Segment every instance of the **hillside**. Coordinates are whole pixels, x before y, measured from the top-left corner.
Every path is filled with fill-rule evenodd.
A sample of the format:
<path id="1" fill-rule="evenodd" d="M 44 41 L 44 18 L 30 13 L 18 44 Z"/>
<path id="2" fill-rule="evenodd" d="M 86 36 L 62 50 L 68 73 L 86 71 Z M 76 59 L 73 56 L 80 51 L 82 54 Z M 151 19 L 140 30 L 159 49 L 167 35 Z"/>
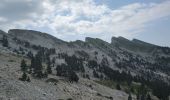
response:
<path id="1" fill-rule="evenodd" d="M 30 64 L 30 60 L 21 56 L 19 56 L 2 52 L 0 52 L 0 59 L 1 63 L 0 72 L 0 96 L 1 100 L 11 99 L 14 100 L 31 100 L 52 100 L 61 99 L 66 100 L 70 98 L 74 100 L 88 100 L 92 99 L 97 100 L 107 100 L 111 97 L 113 97 L 117 100 L 125 100 L 128 96 L 127 94 L 121 91 L 111 89 L 107 87 L 100 85 L 96 83 L 91 80 L 81 78 L 78 83 L 74 83 L 72 84 L 67 81 L 64 77 L 58 77 L 54 75 L 50 75 L 46 78 L 41 80 L 33 79 L 35 78 L 31 77 L 31 82 L 23 82 L 19 80 L 17 80 L 21 77 L 22 73 L 20 70 L 20 63 L 22 59 L 25 59 Z M 55 78 L 56 82 L 49 80 L 54 80 Z M 101 94 L 103 95 L 98 95 Z"/>
<path id="2" fill-rule="evenodd" d="M 112 37 L 112 42 L 110 43 L 97 38 L 93 38 L 87 37 L 84 42 L 79 40 L 71 42 L 67 42 L 59 39 L 46 33 L 39 32 L 31 30 L 12 29 L 6 33 L 0 30 L 0 65 L 0 83 L 1 87 L 0 98 L 4 99 L 11 98 L 18 100 L 27 99 L 31 99 L 35 100 L 39 99 L 47 100 L 66 99 L 71 98 L 74 100 L 121 100 L 127 100 L 130 93 L 133 99 L 136 100 L 136 96 L 142 99 L 142 97 L 147 98 L 149 94 L 153 100 L 161 99 L 166 100 L 170 94 L 170 48 L 166 47 L 162 47 L 152 44 L 147 43 L 136 39 L 130 40 L 126 39 L 122 37 Z M 31 82 L 23 81 L 19 80 L 24 72 L 30 79 Z M 21 70 L 20 65 L 23 59 L 26 61 L 27 67 L 26 71 Z M 118 89 L 119 86 L 122 89 Z M 78 80 L 75 78 L 78 77 Z"/>

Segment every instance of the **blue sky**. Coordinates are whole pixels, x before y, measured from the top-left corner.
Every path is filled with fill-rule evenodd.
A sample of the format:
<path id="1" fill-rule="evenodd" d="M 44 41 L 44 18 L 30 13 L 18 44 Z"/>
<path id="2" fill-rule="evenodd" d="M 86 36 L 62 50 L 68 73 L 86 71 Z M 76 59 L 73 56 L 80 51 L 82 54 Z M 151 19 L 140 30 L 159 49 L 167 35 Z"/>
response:
<path id="1" fill-rule="evenodd" d="M 126 38 L 131 39 L 135 38 L 151 43 L 163 46 L 170 46 L 170 0 L 10 0 L 1 0 L 0 9 L 0 29 L 7 31 L 12 28 L 28 29 L 40 31 L 45 32 L 64 40 L 69 41 L 73 41 L 78 39 L 83 41 L 87 37 L 99 38 L 104 40 L 110 42 L 112 36 L 122 36 Z"/>
<path id="2" fill-rule="evenodd" d="M 138 32 L 140 33 L 132 38 L 135 38 L 151 43 L 163 46 L 169 46 L 170 48 L 170 16 L 166 17 L 168 18 L 157 19 L 159 20 L 149 23 L 151 24 L 147 26 L 143 32 Z M 101 4 L 106 4 L 112 9 L 116 9 L 122 6 L 134 3 L 160 3 L 164 1 L 162 0 L 95 0 L 96 3 L 100 5 Z"/>
<path id="3" fill-rule="evenodd" d="M 170 47 L 170 18 L 164 18 L 166 19 L 161 19 L 151 23 L 151 25 L 150 25 L 142 32 L 138 34 L 139 35 L 133 38 L 137 38 L 147 42 L 157 44 L 162 46 L 166 46 Z"/>
<path id="4" fill-rule="evenodd" d="M 105 4 L 109 6 L 109 7 L 114 9 L 117 8 L 121 7 L 122 6 L 134 3 L 159 3 L 163 1 L 164 0 L 96 0 L 94 1 L 98 4 Z"/>

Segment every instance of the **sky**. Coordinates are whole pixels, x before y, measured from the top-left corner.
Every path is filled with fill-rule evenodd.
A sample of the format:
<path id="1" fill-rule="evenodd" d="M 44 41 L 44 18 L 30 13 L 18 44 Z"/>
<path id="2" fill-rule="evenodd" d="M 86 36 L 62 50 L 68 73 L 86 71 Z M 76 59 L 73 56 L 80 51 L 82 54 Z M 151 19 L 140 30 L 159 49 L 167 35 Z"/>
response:
<path id="1" fill-rule="evenodd" d="M 14 28 L 24 29 L 35 30 L 43 32 L 48 33 L 58 38 L 66 41 L 83 40 L 87 37 L 99 38 L 104 40 L 110 43 L 112 36 L 116 37 L 121 36 L 130 39 L 135 38 L 147 42 L 162 46 L 166 46 L 170 47 L 170 0 L 0 0 L 0 29 L 7 32 L 10 29 L 16 29 Z"/>

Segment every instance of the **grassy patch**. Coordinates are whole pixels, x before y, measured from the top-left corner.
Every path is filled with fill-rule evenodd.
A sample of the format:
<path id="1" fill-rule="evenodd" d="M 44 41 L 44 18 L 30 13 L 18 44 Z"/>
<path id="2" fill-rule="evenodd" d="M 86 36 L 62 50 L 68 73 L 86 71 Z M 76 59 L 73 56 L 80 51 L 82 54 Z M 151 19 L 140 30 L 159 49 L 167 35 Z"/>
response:
<path id="1" fill-rule="evenodd" d="M 110 80 L 100 80 L 98 81 L 94 81 L 97 83 L 108 87 L 112 89 L 117 89 L 116 86 L 118 83 L 120 85 L 121 89 L 121 91 L 123 91 L 127 93 L 130 93 L 128 92 L 135 94 L 135 95 L 139 92 L 137 91 L 141 89 L 140 88 L 141 84 L 139 83 L 132 82 L 129 86 L 127 83 L 128 82 L 118 82 Z M 151 90 L 147 87 L 146 87 L 149 92 Z"/>
<path id="2" fill-rule="evenodd" d="M 113 81 L 109 80 L 98 80 L 100 81 L 95 81 L 95 82 L 108 87 L 114 89 L 116 88 L 116 85 L 117 83 Z"/>

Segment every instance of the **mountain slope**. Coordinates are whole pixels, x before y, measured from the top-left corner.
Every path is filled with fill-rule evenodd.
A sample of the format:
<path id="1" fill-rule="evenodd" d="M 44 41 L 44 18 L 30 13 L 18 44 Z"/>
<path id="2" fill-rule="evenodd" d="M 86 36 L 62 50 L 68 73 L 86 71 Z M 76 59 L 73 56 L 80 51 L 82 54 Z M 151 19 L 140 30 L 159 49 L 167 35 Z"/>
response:
<path id="1" fill-rule="evenodd" d="M 134 39 L 131 41 L 126 39 L 122 37 L 118 37 L 118 38 L 113 37 L 112 40 L 111 44 L 115 46 L 118 46 L 132 51 L 137 52 L 150 53 L 155 47 L 156 49 L 156 46 L 142 41 L 135 39 Z"/>
<path id="2" fill-rule="evenodd" d="M 2 75 L 1 81 L 8 85 L 1 89 L 6 91 L 0 95 L 7 97 L 6 88 L 11 87 L 15 87 L 12 92 L 19 97 L 21 92 L 25 90 L 32 91 L 36 91 L 35 93 L 31 94 L 34 99 L 42 97 L 42 99 L 46 99 L 63 98 L 73 98 L 78 100 L 83 97 L 88 100 L 92 98 L 97 100 L 100 99 L 104 100 L 111 99 L 111 97 L 116 98 L 116 100 L 126 100 L 128 91 L 130 91 L 135 95 L 136 93 L 132 91 L 128 88 L 131 88 L 132 83 L 147 83 L 144 85 L 153 90 L 147 93 L 158 90 L 166 94 L 165 96 L 170 95 L 164 91 L 168 91 L 170 82 L 170 48 L 166 47 L 162 47 L 147 43 L 136 39 L 132 40 L 129 40 L 122 37 L 113 37 L 111 43 L 106 42 L 100 39 L 87 37 L 84 42 L 79 40 L 71 42 L 66 42 L 59 39 L 48 34 L 31 30 L 12 29 L 7 33 L 0 31 L 1 39 L 6 35 L 9 43 L 7 48 L 2 45 L 3 42 L 0 43 L 0 51 L 5 55 L 1 54 L 2 60 L 0 63 L 2 65 L 0 70 Z M 17 79 L 21 76 L 21 71 L 19 67 L 20 59 L 26 59 L 29 67 L 31 66 L 30 61 L 33 57 L 37 55 L 40 51 L 43 56 L 42 59 L 43 70 L 46 70 L 48 60 L 53 63 L 51 64 L 52 73 L 48 75 L 48 78 L 37 80 L 33 75 L 28 73 L 31 78 L 31 82 L 25 85 Z M 120 85 L 121 83 L 122 91 L 118 91 L 114 89 L 110 89 L 95 82 L 96 81 L 106 80 L 110 80 L 115 82 Z M 78 83 L 70 83 L 66 81 L 65 77 L 69 72 L 67 73 L 67 68 L 72 71 L 76 73 L 80 79 Z M 52 83 L 46 83 L 45 81 L 51 78 L 53 78 L 59 81 L 56 86 Z M 160 98 L 164 97 L 164 95 L 157 93 L 152 93 Z M 63 74 L 67 74 L 61 77 L 55 75 L 59 72 Z M 161 84 L 166 84 L 168 87 L 161 87 L 160 83 Z M 88 87 L 87 84 L 96 84 L 93 86 Z M 17 84 L 11 85 L 10 81 Z M 16 97 L 12 93 L 10 97 Z M 23 90 L 18 89 L 22 86 Z M 131 85 L 126 86 L 124 83 Z M 57 68 L 61 68 L 62 68 L 58 71 Z M 30 51 L 32 54 L 30 57 Z M 153 85 L 154 82 L 157 85 Z M 25 91 L 24 94 L 28 94 Z M 4 59 L 6 57 L 9 59 Z M 61 90 L 67 88 L 66 90 Z M 49 88 L 49 90 L 45 89 Z M 55 91 L 59 91 L 55 93 Z"/>
<path id="3" fill-rule="evenodd" d="M 63 40 L 57 39 L 57 38 L 47 34 L 48 33 L 37 32 L 39 31 L 28 30 L 12 29 L 8 31 L 8 34 L 14 37 L 16 37 L 21 40 L 22 40 L 32 43 L 32 44 L 41 45 L 41 46 L 51 48 L 56 46 L 62 44 L 62 45 L 66 43 L 67 42 L 61 41 Z"/>
<path id="4" fill-rule="evenodd" d="M 23 58 L 24 57 L 10 54 L 5 54 L 1 52 L 0 53 L 0 61 L 1 65 L 0 70 L 0 96 L 1 100 L 11 99 L 16 100 L 31 100 L 55 100 L 62 99 L 66 100 L 69 98 L 71 98 L 75 100 L 82 100 L 80 99 L 87 100 L 91 99 L 98 100 L 100 99 L 105 100 L 109 100 L 108 97 L 113 97 L 117 100 L 124 100 L 129 96 L 125 93 L 121 91 L 111 89 L 107 87 L 100 85 L 96 83 L 91 80 L 83 79 L 83 78 L 77 83 L 70 83 L 62 77 L 59 77 L 51 75 L 47 78 L 42 80 L 38 80 L 31 77 L 31 82 L 23 82 L 18 80 L 20 77 L 22 73 L 20 70 L 20 62 Z M 51 80 L 49 79 L 54 79 L 58 81 L 56 84 L 46 80 Z M 25 58 L 28 64 L 29 63 L 30 63 L 29 59 Z M 97 95 L 100 94 L 102 95 Z"/>

